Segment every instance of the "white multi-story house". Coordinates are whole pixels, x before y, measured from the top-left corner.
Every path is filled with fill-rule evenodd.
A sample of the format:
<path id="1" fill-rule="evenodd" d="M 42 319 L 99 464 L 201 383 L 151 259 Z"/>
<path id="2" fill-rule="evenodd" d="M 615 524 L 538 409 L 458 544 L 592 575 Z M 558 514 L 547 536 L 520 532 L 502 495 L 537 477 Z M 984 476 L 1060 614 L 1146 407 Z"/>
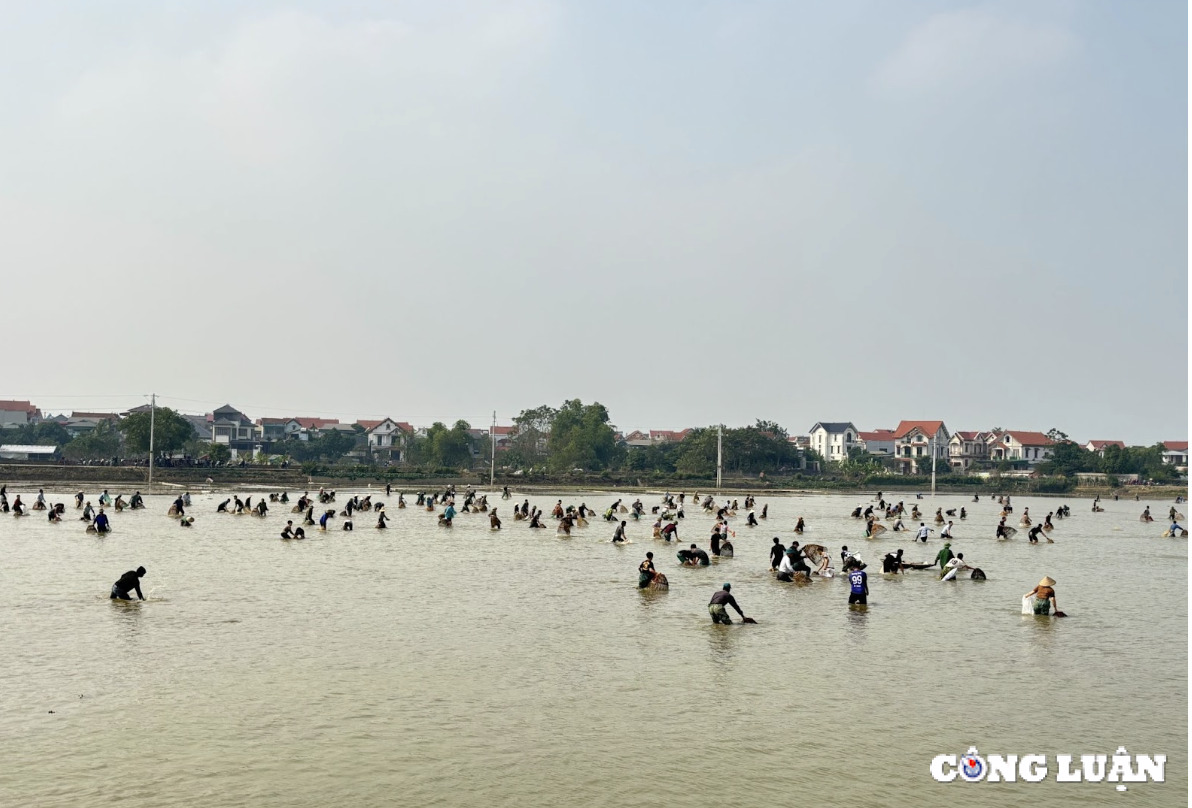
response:
<path id="1" fill-rule="evenodd" d="M 1103 457 L 1107 446 L 1115 446 L 1122 449 L 1126 448 L 1123 441 L 1115 440 L 1090 440 L 1083 446 L 1087 451 L 1094 452 Z"/>
<path id="2" fill-rule="evenodd" d="M 403 422 L 398 422 L 389 417 L 379 420 L 357 420 L 356 425 L 365 430 L 368 449 L 374 455 L 386 455 L 395 462 L 401 462 L 405 460 L 406 440 L 408 436 L 414 434 L 414 428 L 410 424 Z"/>
<path id="3" fill-rule="evenodd" d="M 651 446 L 653 443 L 649 434 L 639 430 L 635 430 L 624 436 L 624 441 L 627 446 L 642 448 Z"/>
<path id="4" fill-rule="evenodd" d="M 850 422 L 817 422 L 809 431 L 810 448 L 819 454 L 825 461 L 834 462 L 842 462 L 847 460 L 850 449 L 858 443 L 859 430 Z"/>
<path id="5" fill-rule="evenodd" d="M 871 455 L 890 457 L 894 455 L 895 445 L 894 430 L 878 429 L 871 432 L 858 432 L 859 444 Z"/>
<path id="6" fill-rule="evenodd" d="M 1053 452 L 1054 441 L 1042 432 L 1014 430 L 1005 430 L 1000 432 L 992 433 L 987 440 L 990 459 L 994 461 L 1025 461 L 1031 466 L 1050 458 Z"/>
<path id="7" fill-rule="evenodd" d="M 953 470 L 964 472 L 969 470 L 975 463 L 988 459 L 989 455 L 987 439 L 990 433 L 983 431 L 959 431 L 951 435 L 948 445 L 949 464 Z"/>
<path id="8" fill-rule="evenodd" d="M 1188 441 L 1163 441 L 1163 462 L 1178 467 L 1187 468 L 1189 458 Z"/>
<path id="9" fill-rule="evenodd" d="M 930 468 L 933 456 L 937 461 L 948 464 L 950 434 L 942 421 L 912 421 L 902 420 L 894 431 L 895 447 L 895 456 L 904 473 L 916 474 Z"/>
<path id="10" fill-rule="evenodd" d="M 259 447 L 256 427 L 247 416 L 230 405 L 225 405 L 211 412 L 207 419 L 211 426 L 211 442 L 226 444 L 232 452 L 234 458 L 242 452 L 249 453 L 256 451 Z"/>
<path id="11" fill-rule="evenodd" d="M 29 401 L 3 400 L 0 404 L 0 428 L 15 427 L 38 423 L 42 417 L 41 411 Z"/>

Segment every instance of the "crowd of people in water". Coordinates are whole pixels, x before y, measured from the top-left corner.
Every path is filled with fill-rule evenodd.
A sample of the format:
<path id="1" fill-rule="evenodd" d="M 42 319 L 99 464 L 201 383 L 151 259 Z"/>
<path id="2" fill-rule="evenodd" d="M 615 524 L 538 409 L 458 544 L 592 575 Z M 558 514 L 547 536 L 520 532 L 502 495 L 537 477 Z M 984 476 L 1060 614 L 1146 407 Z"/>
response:
<path id="1" fill-rule="evenodd" d="M 733 559 L 737 525 L 744 529 L 759 528 L 769 516 L 767 503 L 758 508 L 753 495 L 719 501 L 712 495 L 667 494 L 656 504 L 646 505 L 639 496 L 630 503 L 619 497 L 598 514 L 612 526 L 611 544 L 629 544 L 629 521 L 651 520 L 652 539 L 677 545 L 676 559 L 683 567 L 709 567 L 715 559 Z M 917 502 L 888 501 L 880 490 L 870 503 L 858 505 L 849 515 L 863 524 L 862 538 L 875 539 L 888 530 L 879 520 L 890 522 L 893 533 L 913 533 L 912 543 L 926 543 L 937 530 L 944 544 L 932 561 L 909 561 L 901 548 L 885 554 L 881 563 L 883 575 L 897 575 L 936 569 L 940 581 L 952 581 L 964 572 L 971 580 L 985 580 L 986 572 L 952 551 L 953 529 L 970 518 L 966 507 L 934 510 L 930 528 Z M 287 541 L 306 539 L 306 529 L 330 530 L 337 519 L 339 531 L 354 531 L 354 519 L 366 513 L 376 529 L 385 530 L 390 519 L 385 502 L 370 495 L 353 495 L 338 504 L 336 491 L 320 488 L 315 495 L 306 490 L 292 503 L 286 491 L 242 498 L 234 494 L 217 503 L 214 514 L 267 517 L 272 507 L 297 515 L 287 520 L 278 536 Z M 841 545 L 837 572 L 834 556 L 824 545 L 791 540 L 788 547 L 775 535 L 769 550 L 769 568 L 779 582 L 804 585 L 842 575 L 848 580 L 849 607 L 867 607 L 869 592 L 867 565 L 860 552 Z M 504 525 L 488 495 L 469 486 L 460 495 L 455 486 L 415 493 L 411 504 L 389 484 L 383 490 L 396 511 L 412 507 L 436 515 L 437 526 L 450 529 L 461 514 L 487 514 L 490 530 L 499 531 Z M 576 505 L 557 500 L 548 514 L 525 498 L 511 507 L 513 522 L 526 522 L 529 529 L 547 529 L 552 522 L 558 537 L 570 537 L 576 529 L 586 528 L 598 512 L 583 501 Z M 97 497 L 98 508 L 79 490 L 73 500 L 88 533 L 104 535 L 113 531 L 108 511 L 143 510 L 147 506 L 138 490 L 126 499 L 105 489 Z M 10 505 L 6 486 L 0 486 L 0 512 L 26 517 L 31 511 L 44 512 L 50 522 L 62 522 L 67 505 L 48 502 L 43 488 L 28 506 L 17 493 Z M 1027 531 L 1028 543 L 1050 542 L 1058 521 L 1072 517 L 1069 505 L 1054 507 L 1038 523 L 1024 507 L 1016 525 Z M 706 550 L 694 542 L 682 547 L 678 530 L 688 506 L 714 518 Z M 1024 598 L 1023 613 L 1064 616 L 1057 606 L 1053 578 L 1045 577 Z M 712 597 L 707 608 L 714 623 L 730 623 L 729 607 L 748 623 L 727 582 Z M 652 550 L 637 566 L 637 587 L 644 590 L 669 588 L 667 576 L 657 569 Z M 1019 530 L 1008 524 L 1015 512 L 1010 496 L 989 497 L 1002 507 L 992 537 L 1000 541 L 1012 540 Z M 126 572 L 112 587 L 111 599 L 128 600 L 134 590 L 142 600 L 139 582 L 146 569 Z M 176 496 L 166 512 L 185 529 L 194 525 L 190 492 Z M 1173 505 L 1166 514 L 1170 525 L 1164 537 L 1187 537 L 1188 533 L 1179 521 L 1186 518 Z M 810 529 L 803 516 L 797 518 L 792 533 L 802 536 Z M 1148 505 L 1139 517 L 1143 523 L 1155 522 Z M 1092 513 L 1104 512 L 1099 496 L 1092 501 Z M 499 496 L 504 502 L 514 498 L 507 486 Z M 975 493 L 971 502 L 981 502 Z"/>

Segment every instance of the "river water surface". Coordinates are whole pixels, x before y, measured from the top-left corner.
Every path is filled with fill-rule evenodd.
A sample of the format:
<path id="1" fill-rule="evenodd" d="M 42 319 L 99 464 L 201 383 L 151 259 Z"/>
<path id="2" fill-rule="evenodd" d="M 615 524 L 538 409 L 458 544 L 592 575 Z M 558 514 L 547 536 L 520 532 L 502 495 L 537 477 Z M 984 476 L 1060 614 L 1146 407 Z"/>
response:
<path id="1" fill-rule="evenodd" d="M 1139 523 L 1143 503 L 1105 501 L 1106 513 L 1092 514 L 1088 500 L 1070 499 L 1073 516 L 1057 524 L 1053 544 L 992 540 L 998 505 L 961 496 L 924 497 L 922 510 L 967 507 L 952 547 L 986 572 L 989 580 L 941 583 L 931 571 L 884 577 L 880 555 L 904 546 L 910 559 L 931 560 L 943 544 L 937 537 L 917 547 L 898 534 L 867 542 L 849 512 L 863 496 L 764 496 L 770 517 L 756 529 L 734 519 L 736 556 L 703 569 L 679 568 L 672 545 L 650 539 L 650 520 L 629 523 L 633 545 L 610 546 L 612 526 L 596 517 L 569 540 L 511 519 L 511 503 L 496 501 L 506 527 L 490 533 L 487 515 L 460 515 L 449 530 L 420 508 L 390 509 L 390 529 L 376 531 L 372 514 L 357 514 L 355 532 L 309 530 L 305 542 L 279 540 L 289 506 L 276 506 L 266 519 L 214 514 L 222 494 L 194 494 L 190 531 L 165 515 L 170 497 L 150 496 L 147 510 L 113 515 L 114 532 L 104 539 L 85 534 L 69 491 L 47 495 L 69 505 L 65 522 L 0 515 L 0 637 L 0 805 L 305 806 L 949 805 L 1187 805 L 1187 541 L 1160 538 L 1168 503 L 1151 503 L 1158 522 Z M 969 749 L 997 754 L 1056 754 L 1167 754 L 1166 783 L 1131 784 L 1124 794 L 1107 783 L 937 783 L 928 774 L 932 757 Z M 861 549 L 870 571 L 870 609 L 850 612 L 843 577 L 798 587 L 774 581 L 766 560 L 773 535 L 788 543 L 798 515 L 809 523 L 804 541 Z M 1053 576 L 1065 620 L 1021 616 L 1020 598 L 1044 575 Z M 712 626 L 705 604 L 725 580 L 756 625 Z M 121 572 L 144 564 L 146 603 L 111 603 L 107 592 Z M 648 549 L 672 583 L 667 593 L 636 590 L 636 566 Z M 548 513 L 556 500 L 606 509 L 618 493 L 530 495 Z M 680 537 L 706 547 L 713 518 L 688 506 Z M 1023 498 L 1013 501 L 1039 519 L 1060 501 Z"/>

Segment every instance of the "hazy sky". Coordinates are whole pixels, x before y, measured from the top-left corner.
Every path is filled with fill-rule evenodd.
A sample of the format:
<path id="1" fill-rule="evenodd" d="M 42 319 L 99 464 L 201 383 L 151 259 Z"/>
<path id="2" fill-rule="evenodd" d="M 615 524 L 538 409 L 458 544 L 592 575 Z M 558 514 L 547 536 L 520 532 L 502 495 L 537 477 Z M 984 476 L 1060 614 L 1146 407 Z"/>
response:
<path id="1" fill-rule="evenodd" d="M 1185 2 L 569 2 L 48 2 L 0 4 L 0 297 L 6 346 L 0 398 L 31 398 L 46 410 L 122 408 L 157 390 L 170 405 L 199 413 L 229 401 L 254 416 L 295 414 L 433 420 L 510 418 L 522 409 L 575 397 L 603 402 L 624 430 L 773 419 L 802 432 L 818 420 L 851 420 L 864 430 L 908 419 L 943 418 L 951 429 L 1062 427 L 1073 436 L 1145 443 L 1188 436 L 1187 13 Z"/>

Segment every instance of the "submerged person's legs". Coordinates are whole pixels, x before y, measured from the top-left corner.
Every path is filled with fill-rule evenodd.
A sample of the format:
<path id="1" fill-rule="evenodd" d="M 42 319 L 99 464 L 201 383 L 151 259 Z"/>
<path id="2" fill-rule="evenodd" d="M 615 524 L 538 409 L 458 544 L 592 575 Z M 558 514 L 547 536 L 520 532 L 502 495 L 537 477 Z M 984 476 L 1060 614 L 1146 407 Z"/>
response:
<path id="1" fill-rule="evenodd" d="M 727 613 L 726 608 L 723 604 L 710 604 L 708 608 L 713 623 L 718 624 L 731 624 L 732 620 Z"/>

